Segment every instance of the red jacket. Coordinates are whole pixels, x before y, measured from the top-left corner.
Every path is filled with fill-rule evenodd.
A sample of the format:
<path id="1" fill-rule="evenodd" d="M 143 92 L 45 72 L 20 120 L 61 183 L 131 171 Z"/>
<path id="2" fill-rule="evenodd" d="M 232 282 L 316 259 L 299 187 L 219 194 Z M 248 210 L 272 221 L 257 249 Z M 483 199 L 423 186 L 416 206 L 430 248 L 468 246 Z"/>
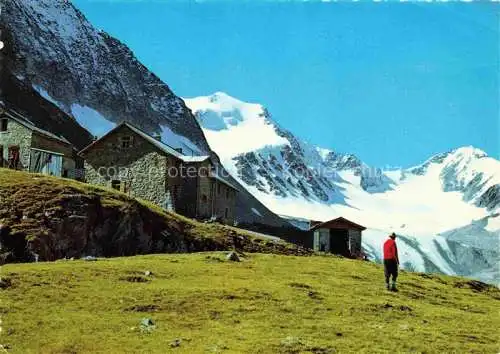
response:
<path id="1" fill-rule="evenodd" d="M 397 247 L 395 240 L 394 240 L 390 238 L 384 243 L 383 250 L 384 255 L 384 260 L 396 260 L 399 262 Z"/>

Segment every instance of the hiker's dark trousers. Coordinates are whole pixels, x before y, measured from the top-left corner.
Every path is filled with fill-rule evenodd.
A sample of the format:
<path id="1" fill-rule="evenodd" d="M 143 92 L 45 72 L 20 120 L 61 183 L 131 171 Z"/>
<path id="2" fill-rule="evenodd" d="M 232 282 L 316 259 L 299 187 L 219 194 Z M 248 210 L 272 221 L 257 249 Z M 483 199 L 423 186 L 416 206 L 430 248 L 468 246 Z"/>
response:
<path id="1" fill-rule="evenodd" d="M 395 283 L 398 275 L 398 265 L 397 260 L 393 259 L 384 259 L 384 265 L 385 279 L 386 283 L 389 283 L 390 278 L 392 275 L 392 281 Z"/>

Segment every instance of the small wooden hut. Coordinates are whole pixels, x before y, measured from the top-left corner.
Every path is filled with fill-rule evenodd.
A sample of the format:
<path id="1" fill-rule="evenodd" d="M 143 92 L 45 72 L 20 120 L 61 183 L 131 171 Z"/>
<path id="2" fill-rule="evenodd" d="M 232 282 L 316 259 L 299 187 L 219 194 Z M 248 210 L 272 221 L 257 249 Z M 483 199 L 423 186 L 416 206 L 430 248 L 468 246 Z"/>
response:
<path id="1" fill-rule="evenodd" d="M 362 239 L 362 232 L 367 228 L 342 217 L 337 218 L 324 222 L 311 221 L 310 225 L 310 229 L 313 233 L 313 248 L 317 251 L 328 252 L 341 255 L 346 257 L 357 258 L 362 255 L 361 245 Z"/>

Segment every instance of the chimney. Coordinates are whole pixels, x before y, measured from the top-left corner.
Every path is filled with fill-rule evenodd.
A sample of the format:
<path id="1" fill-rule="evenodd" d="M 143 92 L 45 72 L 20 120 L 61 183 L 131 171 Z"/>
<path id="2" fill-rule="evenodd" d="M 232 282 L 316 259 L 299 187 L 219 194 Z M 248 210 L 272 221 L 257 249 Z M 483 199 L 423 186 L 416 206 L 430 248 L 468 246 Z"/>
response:
<path id="1" fill-rule="evenodd" d="M 152 136 L 154 139 L 161 142 L 162 140 L 161 135 L 157 133 L 154 133 Z"/>

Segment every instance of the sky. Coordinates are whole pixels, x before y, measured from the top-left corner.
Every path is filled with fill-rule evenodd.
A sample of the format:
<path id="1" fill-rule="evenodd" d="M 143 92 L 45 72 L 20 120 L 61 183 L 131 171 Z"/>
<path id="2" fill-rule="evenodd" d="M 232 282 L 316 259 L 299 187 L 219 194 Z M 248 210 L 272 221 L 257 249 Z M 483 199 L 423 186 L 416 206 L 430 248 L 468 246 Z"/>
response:
<path id="1" fill-rule="evenodd" d="M 337 151 L 355 154 L 367 163 L 384 168 L 407 167 L 421 163 L 432 155 L 464 145 L 473 145 L 498 159 L 500 151 L 499 102 L 499 22 L 498 5 L 483 3 L 338 3 L 283 1 L 276 3 L 265 1 L 245 2 L 241 1 L 87 0 L 72 0 L 95 26 L 118 38 L 132 49 L 140 61 L 167 83 L 178 96 L 189 98 L 221 91 L 244 101 L 262 103 L 281 126 L 307 142 Z"/>

